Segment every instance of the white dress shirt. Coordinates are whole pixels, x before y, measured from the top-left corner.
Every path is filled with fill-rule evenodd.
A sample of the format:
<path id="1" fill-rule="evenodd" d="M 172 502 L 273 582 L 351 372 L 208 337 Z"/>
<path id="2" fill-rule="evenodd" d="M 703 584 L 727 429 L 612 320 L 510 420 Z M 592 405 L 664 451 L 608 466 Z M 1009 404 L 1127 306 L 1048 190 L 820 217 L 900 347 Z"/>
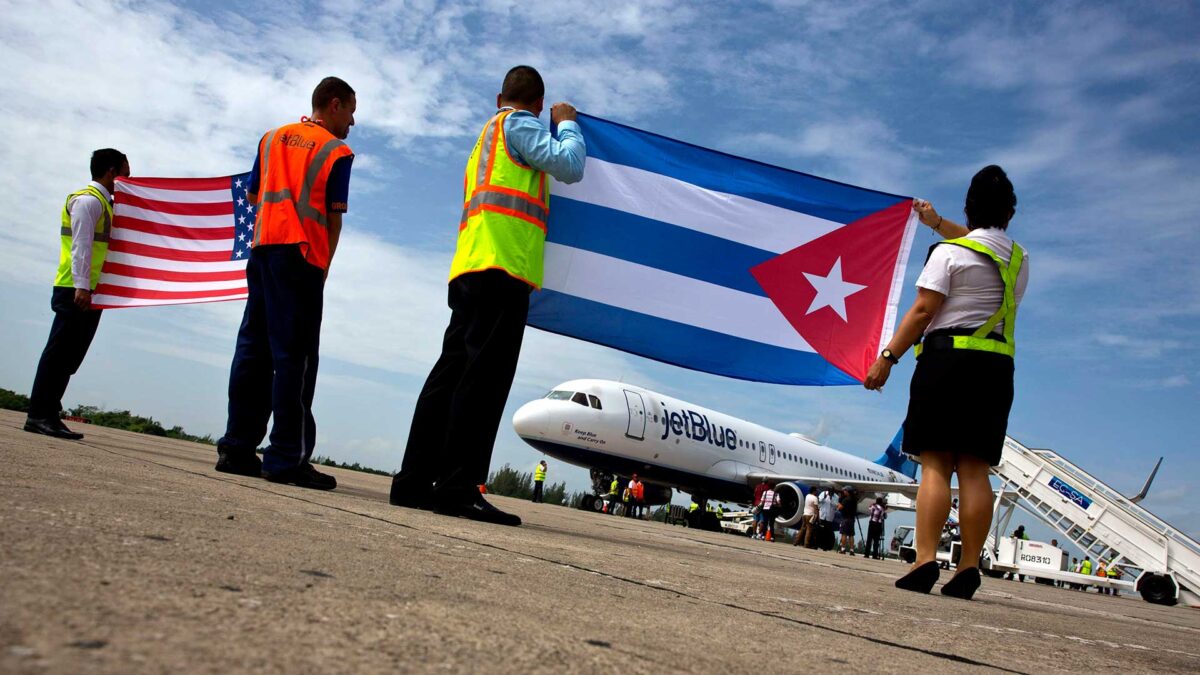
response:
<path id="1" fill-rule="evenodd" d="M 71 255 L 71 266 L 74 288 L 78 289 L 91 290 L 91 272 L 92 250 L 96 224 L 103 215 L 104 211 L 103 205 L 90 193 L 71 198 L 67 205 L 67 210 L 70 216 L 72 234 Z M 104 186 L 95 181 L 90 181 L 89 186 L 94 187 L 111 203 L 112 197 Z"/>
<path id="2" fill-rule="evenodd" d="M 1002 304 L 1004 287 L 995 262 L 982 254 L 959 246 L 942 244 L 934 249 L 916 283 L 918 287 L 938 292 L 947 297 L 927 328 L 925 334 L 944 328 L 976 328 L 984 324 Z M 979 228 L 970 232 L 965 237 L 985 245 L 1007 263 L 1011 255 L 1012 241 L 1004 230 Z M 1028 282 L 1029 258 L 1027 253 L 1014 287 L 1014 298 L 1019 306 Z M 998 333 L 1003 333 L 1003 320 L 993 330 Z"/>

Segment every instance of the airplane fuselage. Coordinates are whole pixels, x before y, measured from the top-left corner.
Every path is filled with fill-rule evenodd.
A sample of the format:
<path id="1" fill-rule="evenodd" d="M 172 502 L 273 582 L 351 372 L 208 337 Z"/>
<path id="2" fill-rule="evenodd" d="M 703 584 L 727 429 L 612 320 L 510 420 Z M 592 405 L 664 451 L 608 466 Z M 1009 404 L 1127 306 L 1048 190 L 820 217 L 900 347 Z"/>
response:
<path id="1" fill-rule="evenodd" d="M 800 475 L 832 480 L 906 482 L 912 479 L 865 459 L 830 448 L 798 434 L 788 435 L 762 426 L 636 386 L 604 380 L 585 379 L 566 382 L 554 388 L 546 397 L 526 404 L 514 416 L 514 427 L 521 438 L 546 454 L 566 462 L 623 476 L 637 473 L 646 480 L 719 500 L 747 503 L 754 497 L 750 474 Z M 805 493 L 808 486 L 797 485 Z"/>

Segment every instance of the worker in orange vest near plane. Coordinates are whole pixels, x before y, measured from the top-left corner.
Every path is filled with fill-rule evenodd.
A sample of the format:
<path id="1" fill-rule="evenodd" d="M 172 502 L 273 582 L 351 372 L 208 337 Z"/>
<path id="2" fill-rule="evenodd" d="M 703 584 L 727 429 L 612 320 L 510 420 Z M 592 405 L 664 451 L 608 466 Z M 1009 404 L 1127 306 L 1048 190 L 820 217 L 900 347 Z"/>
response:
<path id="1" fill-rule="evenodd" d="M 312 92 L 312 116 L 267 132 L 260 141 L 255 165 L 243 195 L 257 210 L 250 256 L 246 269 L 248 296 L 231 367 L 227 429 L 218 443 L 217 471 L 266 478 L 270 481 L 326 490 L 336 488 L 336 479 L 315 470 L 309 461 L 315 445 L 315 422 L 311 409 L 315 388 L 325 280 L 340 237 L 343 213 L 347 210 L 348 183 L 353 153 L 344 142 L 354 121 L 356 98 L 353 88 L 337 77 L 326 77 Z M 255 453 L 273 415 L 269 444 L 260 463 Z"/>

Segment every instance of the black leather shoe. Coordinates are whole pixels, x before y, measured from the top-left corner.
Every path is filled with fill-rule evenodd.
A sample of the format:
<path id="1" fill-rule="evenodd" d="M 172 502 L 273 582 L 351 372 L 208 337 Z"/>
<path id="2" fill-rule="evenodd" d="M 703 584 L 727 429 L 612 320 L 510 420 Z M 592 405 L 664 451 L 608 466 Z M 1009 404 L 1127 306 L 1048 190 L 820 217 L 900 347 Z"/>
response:
<path id="1" fill-rule="evenodd" d="M 940 576 L 940 570 L 937 561 L 930 561 L 912 570 L 906 575 L 895 581 L 895 586 L 899 589 L 922 593 L 929 593 Z"/>
<path id="2" fill-rule="evenodd" d="M 254 451 L 218 446 L 218 460 L 215 466 L 215 471 L 251 477 L 262 477 L 262 462 Z"/>
<path id="3" fill-rule="evenodd" d="M 320 473 L 308 462 L 304 462 L 299 466 L 272 473 L 262 472 L 261 476 L 272 483 L 291 484 L 305 488 L 321 490 L 331 490 L 337 487 L 337 480 L 331 475 Z"/>
<path id="4" fill-rule="evenodd" d="M 481 494 L 475 492 L 474 494 L 468 493 L 445 497 L 435 497 L 432 503 L 432 510 L 439 514 L 460 517 L 478 521 L 510 526 L 520 526 L 522 522 L 520 517 L 505 512 L 498 509 L 485 500 Z"/>
<path id="5" fill-rule="evenodd" d="M 960 571 L 947 583 L 942 587 L 940 592 L 944 595 L 966 600 L 970 600 L 981 584 L 981 577 L 978 567 L 972 567 Z"/>
<path id="6" fill-rule="evenodd" d="M 28 432 L 69 440 L 79 440 L 83 438 L 83 434 L 73 432 L 68 428 L 59 419 L 40 419 L 27 417 L 23 429 Z"/>

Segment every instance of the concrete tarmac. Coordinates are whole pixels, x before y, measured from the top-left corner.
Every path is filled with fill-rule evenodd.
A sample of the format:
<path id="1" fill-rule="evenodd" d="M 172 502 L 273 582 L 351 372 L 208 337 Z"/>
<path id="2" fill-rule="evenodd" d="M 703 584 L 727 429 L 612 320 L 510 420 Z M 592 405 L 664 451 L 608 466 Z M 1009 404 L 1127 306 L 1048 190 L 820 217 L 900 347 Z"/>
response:
<path id="1" fill-rule="evenodd" d="M 1139 600 L 989 579 L 972 602 L 901 592 L 891 586 L 903 565 L 496 497 L 494 503 L 525 518 L 522 528 L 492 526 L 387 504 L 388 478 L 336 469 L 337 491 L 319 492 L 215 473 L 213 447 L 82 425 L 83 442 L 60 441 L 21 432 L 23 415 L 0 413 L 0 673 L 458 672 L 724 673 L 801 672 L 815 667 L 846 672 L 1200 672 L 1200 612 L 1152 605 Z"/>

